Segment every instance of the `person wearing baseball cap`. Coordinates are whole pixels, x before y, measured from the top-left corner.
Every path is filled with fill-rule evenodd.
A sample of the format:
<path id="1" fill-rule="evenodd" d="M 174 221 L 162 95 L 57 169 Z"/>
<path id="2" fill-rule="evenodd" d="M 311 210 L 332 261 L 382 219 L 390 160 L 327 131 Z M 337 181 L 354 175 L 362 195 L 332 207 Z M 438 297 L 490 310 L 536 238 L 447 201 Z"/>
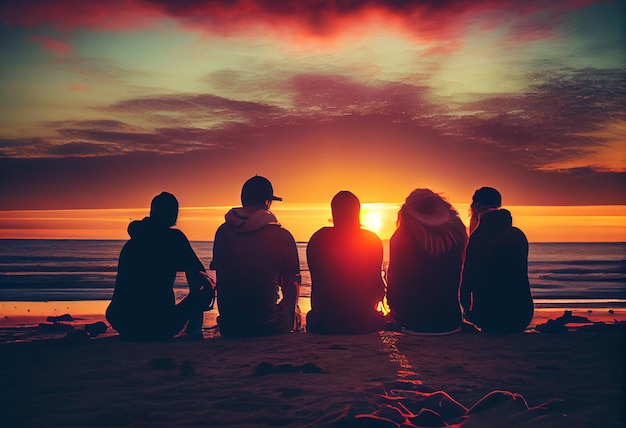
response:
<path id="1" fill-rule="evenodd" d="M 217 320 L 222 337 L 238 337 L 259 336 L 286 333 L 299 326 L 297 307 L 300 281 L 299 259 L 295 241 L 290 232 L 282 227 L 270 209 L 273 201 L 282 201 L 281 197 L 275 196 L 273 186 L 267 178 L 256 175 L 245 182 L 241 191 L 241 207 L 233 208 L 226 213 L 224 222 L 216 231 L 210 268 L 216 271 L 217 283 L 217 303 L 219 315 Z"/>
<path id="2" fill-rule="evenodd" d="M 528 241 L 521 229 L 514 227 L 511 212 L 501 207 L 502 199 L 500 194 L 496 189 L 489 187 L 480 187 L 473 195 L 471 207 L 470 236 L 464 262 L 460 293 L 460 300 L 465 320 L 473 324 L 483 331 L 503 333 L 524 331 L 532 320 L 534 309 L 528 276 Z"/>
<path id="3" fill-rule="evenodd" d="M 275 201 L 282 201 L 282 198 L 274 195 L 273 187 L 270 181 L 266 178 L 261 176 L 255 175 L 255 176 L 247 180 L 242 187 L 241 197 L 242 205 L 246 206 L 255 205 L 262 206 L 266 201 L 270 202 Z"/>

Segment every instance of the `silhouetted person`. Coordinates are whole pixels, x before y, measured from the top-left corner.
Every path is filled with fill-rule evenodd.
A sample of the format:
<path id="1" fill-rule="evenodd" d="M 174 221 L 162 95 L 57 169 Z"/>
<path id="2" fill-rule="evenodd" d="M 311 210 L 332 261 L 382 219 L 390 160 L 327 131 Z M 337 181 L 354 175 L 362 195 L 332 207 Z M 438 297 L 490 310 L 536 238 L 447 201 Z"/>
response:
<path id="1" fill-rule="evenodd" d="M 205 269 L 193 250 L 185 235 L 179 230 L 171 227 L 176 223 L 178 212 L 178 203 L 174 195 L 164 192 L 152 199 L 150 216 L 140 221 L 132 221 L 127 228 L 131 239 L 125 244 L 120 253 L 114 294 L 106 312 L 106 317 L 110 324 L 123 337 L 131 339 L 161 339 L 170 338 L 179 333 L 187 325 L 186 331 L 188 335 L 200 338 L 204 310 L 210 309 L 214 295 L 213 287 L 205 273 Z M 185 272 L 189 286 L 190 292 L 180 303 L 176 304 L 173 287 L 177 272 Z"/>
<path id="2" fill-rule="evenodd" d="M 241 196 L 242 207 L 232 209 L 226 213 L 224 222 L 218 229 L 215 235 L 211 268 L 217 271 L 217 301 L 219 312 L 218 323 L 222 337 L 237 337 L 270 335 L 290 332 L 294 328 L 300 281 L 299 259 L 295 241 L 291 233 L 282 227 L 275 216 L 269 211 L 272 201 L 283 199 L 275 196 L 270 181 L 262 176 L 253 176 L 243 185 Z"/>
<path id="3" fill-rule="evenodd" d="M 508 210 L 501 208 L 501 195 L 497 190 L 489 187 L 482 187 L 474 193 L 471 206 L 471 233 L 464 263 L 460 297 L 465 319 L 478 327 L 483 331 L 498 332 L 517 332 L 524 331 L 532 319 L 534 310 L 528 277 L 528 242 L 523 232 L 512 225 L 512 216 Z"/>
<path id="4" fill-rule="evenodd" d="M 467 240 L 466 230 L 455 209 L 439 195 L 428 189 L 416 189 L 408 197 L 398 213 L 397 228 L 390 240 L 390 256 L 387 277 L 387 296 L 392 315 L 397 323 L 411 330 L 427 333 L 442 334 L 459 331 L 462 321 L 462 317 L 458 297 L 461 274 L 463 253 Z"/>
<path id="5" fill-rule="evenodd" d="M 382 276 L 383 249 L 381 241 L 376 234 L 360 228 L 360 202 L 354 194 L 348 191 L 341 191 L 332 198 L 331 207 L 334 227 L 323 227 L 312 235 L 307 246 L 307 259 L 311 276 L 311 309 L 307 316 L 307 331 L 323 334 L 356 334 L 376 331 L 383 328 L 386 319 L 377 310 L 378 305 L 384 298 L 385 288 Z"/>

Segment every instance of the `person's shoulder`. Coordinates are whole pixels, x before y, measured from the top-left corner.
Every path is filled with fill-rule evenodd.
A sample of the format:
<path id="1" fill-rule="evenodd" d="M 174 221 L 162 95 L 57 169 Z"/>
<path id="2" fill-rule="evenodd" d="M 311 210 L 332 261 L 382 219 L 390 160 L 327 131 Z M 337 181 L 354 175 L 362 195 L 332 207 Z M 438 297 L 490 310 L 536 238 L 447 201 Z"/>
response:
<path id="1" fill-rule="evenodd" d="M 187 237 L 182 230 L 175 228 L 170 228 L 166 231 L 171 240 L 172 239 L 176 240 L 176 241 L 185 243 L 189 242 L 189 241 Z"/>
<path id="2" fill-rule="evenodd" d="M 368 239 L 375 241 L 381 241 L 380 237 L 374 232 L 366 229 L 360 229 L 360 234 Z"/>
<path id="3" fill-rule="evenodd" d="M 406 229 L 396 229 L 390 238 L 390 245 L 393 245 L 397 247 L 416 248 L 413 244 L 415 240 L 414 237 L 409 234 Z"/>
<path id="4" fill-rule="evenodd" d="M 332 235 L 334 228 L 332 227 L 323 227 L 314 232 L 314 233 L 309 240 L 309 242 L 314 239 L 318 239 L 325 236 Z"/>
<path id="5" fill-rule="evenodd" d="M 510 232 L 509 232 L 511 236 L 512 237 L 521 241 L 527 242 L 527 238 L 525 234 L 520 228 L 514 226 L 510 228 Z"/>
<path id="6" fill-rule="evenodd" d="M 227 223 L 225 222 L 218 226 L 218 227 L 215 232 L 214 239 L 215 240 L 219 239 L 220 236 L 225 234 L 232 230 L 231 229 Z"/>
<path id="7" fill-rule="evenodd" d="M 295 239 L 290 231 L 279 224 L 269 224 L 261 229 L 270 233 L 270 236 L 279 237 L 295 242 Z M 269 235 L 264 235 L 267 236 Z"/>
<path id="8" fill-rule="evenodd" d="M 360 229 L 357 236 L 358 241 L 363 245 L 371 248 L 378 247 L 382 247 L 382 242 L 379 236 L 375 232 L 368 230 L 364 229 Z"/>
<path id="9" fill-rule="evenodd" d="M 307 248 L 309 249 L 314 247 L 325 246 L 328 241 L 335 239 L 335 232 L 333 227 L 322 227 L 315 232 L 308 240 Z"/>

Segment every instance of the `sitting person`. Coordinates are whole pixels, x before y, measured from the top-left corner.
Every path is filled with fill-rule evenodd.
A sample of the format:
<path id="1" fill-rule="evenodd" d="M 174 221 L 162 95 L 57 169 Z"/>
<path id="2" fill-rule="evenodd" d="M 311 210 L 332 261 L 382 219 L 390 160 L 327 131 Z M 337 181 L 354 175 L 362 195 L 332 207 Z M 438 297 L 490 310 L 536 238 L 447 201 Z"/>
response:
<path id="1" fill-rule="evenodd" d="M 387 295 L 388 303 L 395 321 L 408 329 L 424 333 L 443 334 L 459 331 L 462 323 L 462 319 L 458 296 L 463 253 L 467 240 L 466 230 L 455 209 L 439 195 L 428 189 L 416 189 L 407 198 L 398 215 L 397 228 L 390 240 L 390 256 L 387 274 Z"/>
<path id="2" fill-rule="evenodd" d="M 225 222 L 217 229 L 214 240 L 211 268 L 216 271 L 219 316 L 217 320 L 222 337 L 241 337 L 270 335 L 287 333 L 297 327 L 299 320 L 296 313 L 300 281 L 300 270 L 298 253 L 295 241 L 290 232 L 282 227 L 273 213 L 269 211 L 273 201 L 282 199 L 273 195 L 273 188 L 269 180 L 260 176 L 254 176 L 244 183 L 241 193 L 242 207 L 233 208 L 226 213 Z"/>
<path id="3" fill-rule="evenodd" d="M 497 190 L 489 187 L 481 187 L 473 196 L 471 207 L 470 237 L 465 259 L 460 293 L 460 297 L 465 319 L 484 331 L 495 332 L 523 332 L 532 320 L 534 310 L 528 275 L 528 242 L 523 232 L 512 225 L 512 216 L 508 210 L 501 208 L 501 195 Z"/>
<path id="4" fill-rule="evenodd" d="M 356 334 L 377 331 L 384 327 L 385 319 L 376 308 L 384 297 L 385 288 L 382 276 L 383 249 L 381 241 L 375 233 L 360 228 L 360 202 L 355 195 L 347 191 L 341 191 L 332 199 L 331 206 L 334 227 L 323 227 L 311 237 L 307 246 L 307 259 L 311 276 L 311 309 L 307 315 L 307 331 L 323 334 Z"/>
<path id="5" fill-rule="evenodd" d="M 180 230 L 171 227 L 176 223 L 178 212 L 178 203 L 174 195 L 164 192 L 152 199 L 150 216 L 138 221 L 131 222 L 128 227 L 130 239 L 121 250 L 114 292 L 112 299 L 106 311 L 106 318 L 111 325 L 122 337 L 138 340 L 166 339 L 175 336 L 186 326 L 187 335 L 200 338 L 204 310 L 212 308 L 214 294 L 213 287 L 202 264 L 191 247 L 186 237 Z M 176 304 L 173 287 L 177 272 L 185 272 L 189 286 L 190 292 L 180 303 Z"/>

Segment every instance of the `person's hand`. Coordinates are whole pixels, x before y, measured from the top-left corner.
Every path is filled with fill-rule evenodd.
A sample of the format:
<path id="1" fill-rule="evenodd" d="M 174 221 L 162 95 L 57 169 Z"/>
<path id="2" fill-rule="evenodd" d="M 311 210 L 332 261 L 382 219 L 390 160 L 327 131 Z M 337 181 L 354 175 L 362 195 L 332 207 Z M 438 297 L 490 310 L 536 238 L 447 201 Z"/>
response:
<path id="1" fill-rule="evenodd" d="M 474 323 L 473 318 L 474 318 L 473 315 L 472 311 L 464 311 L 462 315 L 464 320 L 465 320 L 471 323 Z"/>
<path id="2" fill-rule="evenodd" d="M 199 275 L 205 280 L 206 280 L 206 284 L 200 287 L 199 292 L 201 297 L 203 310 L 205 311 L 213 309 L 214 304 L 215 300 L 215 286 L 216 282 L 211 275 L 204 271 L 199 271 Z"/>
<path id="3" fill-rule="evenodd" d="M 216 282 L 212 275 L 205 271 L 198 271 L 199 275 L 215 290 Z M 201 287 L 201 291 L 203 288 L 205 287 Z"/>

